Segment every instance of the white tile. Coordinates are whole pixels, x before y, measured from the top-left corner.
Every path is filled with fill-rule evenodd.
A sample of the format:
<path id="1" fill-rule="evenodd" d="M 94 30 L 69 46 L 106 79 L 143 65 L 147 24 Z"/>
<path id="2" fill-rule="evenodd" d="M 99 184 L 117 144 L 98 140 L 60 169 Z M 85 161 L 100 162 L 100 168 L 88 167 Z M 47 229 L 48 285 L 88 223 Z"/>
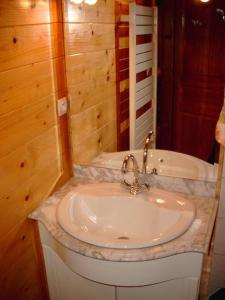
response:
<path id="1" fill-rule="evenodd" d="M 213 255 L 212 269 L 210 275 L 210 285 L 217 287 L 221 287 L 219 288 L 225 287 L 225 256 L 219 255 Z"/>
<path id="2" fill-rule="evenodd" d="M 217 218 L 216 227 L 215 238 L 214 253 L 216 254 L 220 254 L 225 255 L 225 219 L 223 218 Z"/>
<path id="3" fill-rule="evenodd" d="M 223 178 L 222 181 L 221 188 L 220 199 L 219 206 L 218 217 L 223 218 L 225 218 L 225 178 Z"/>

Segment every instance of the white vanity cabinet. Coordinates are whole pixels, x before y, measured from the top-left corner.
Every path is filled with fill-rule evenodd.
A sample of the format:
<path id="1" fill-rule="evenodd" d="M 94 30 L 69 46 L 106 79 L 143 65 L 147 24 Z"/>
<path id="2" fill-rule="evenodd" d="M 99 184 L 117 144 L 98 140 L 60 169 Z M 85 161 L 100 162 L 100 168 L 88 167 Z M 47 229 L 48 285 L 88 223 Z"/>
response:
<path id="1" fill-rule="evenodd" d="M 49 288 L 50 300 L 95 300 L 115 300 L 115 289 L 113 286 L 109 286 L 102 284 L 97 283 L 93 281 L 87 279 L 77 274 L 70 269 L 63 261 L 55 251 L 48 246 L 44 245 L 43 250 L 47 275 L 48 287 Z"/>
<path id="2" fill-rule="evenodd" d="M 39 221 L 39 226 L 47 276 L 49 291 L 51 300 L 165 300 L 197 300 L 199 282 L 201 274 L 203 253 L 182 253 L 163 258 L 153 260 L 128 262 L 107 261 L 88 257 L 72 251 L 56 241 Z"/>
<path id="3" fill-rule="evenodd" d="M 198 293 L 197 294 L 198 288 L 198 280 L 195 278 L 180 278 L 148 286 L 136 287 L 117 287 L 117 300 L 174 300 L 184 300 L 197 299 Z"/>

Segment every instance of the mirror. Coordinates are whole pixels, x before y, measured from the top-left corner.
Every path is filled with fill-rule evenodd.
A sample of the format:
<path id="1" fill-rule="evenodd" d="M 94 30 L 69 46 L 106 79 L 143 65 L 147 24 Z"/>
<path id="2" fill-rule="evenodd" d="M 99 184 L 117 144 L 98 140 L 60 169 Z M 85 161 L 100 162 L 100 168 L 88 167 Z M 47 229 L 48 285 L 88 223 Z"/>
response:
<path id="1" fill-rule="evenodd" d="M 215 124 L 222 106 L 224 85 L 222 60 L 224 62 L 224 21 L 220 13 L 222 6 L 222 0 L 212 1 L 205 3 L 193 0 L 171 1 L 158 1 L 158 67 L 157 128 L 156 132 L 157 140 L 157 148 L 186 153 L 214 163 L 216 155 L 216 145 L 214 141 Z M 94 6 L 88 6 L 84 4 L 79 5 L 66 1 L 64 17 L 66 23 L 65 30 L 66 63 L 70 104 L 70 119 L 73 160 L 74 164 L 88 164 L 102 152 L 115 152 L 118 144 L 120 150 L 126 150 L 128 146 L 128 134 L 129 130 L 128 115 L 129 95 L 128 49 L 129 45 L 127 16 L 128 12 L 128 0 L 104 1 L 99 0 Z M 121 92 L 124 98 L 116 103 L 116 99 Z M 116 26 L 116 37 L 114 30 Z"/>

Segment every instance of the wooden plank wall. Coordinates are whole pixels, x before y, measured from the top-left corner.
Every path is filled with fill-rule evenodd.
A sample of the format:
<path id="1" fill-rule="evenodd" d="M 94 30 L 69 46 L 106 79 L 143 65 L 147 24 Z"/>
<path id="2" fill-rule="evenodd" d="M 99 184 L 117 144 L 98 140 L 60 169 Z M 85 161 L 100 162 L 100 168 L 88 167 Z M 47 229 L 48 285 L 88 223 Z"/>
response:
<path id="1" fill-rule="evenodd" d="M 116 70 L 117 68 L 116 77 L 117 103 L 117 138 L 118 150 L 120 151 L 129 149 L 129 21 L 128 23 L 129 15 L 129 2 L 134 2 L 134 0 L 116 0 L 116 64 Z M 136 0 L 136 4 L 147 6 L 152 6 L 156 4 L 154 0 Z"/>
<path id="2" fill-rule="evenodd" d="M 68 91 L 70 102 L 70 119 L 73 163 L 85 164 L 90 162 L 97 155 L 103 151 L 116 151 L 116 96 L 115 73 L 115 5 L 113 0 L 98 0 L 97 4 L 93 5 L 71 3 L 69 0 L 65 0 L 64 5 L 65 37 L 66 59 L 66 63 L 68 86 Z"/>
<path id="3" fill-rule="evenodd" d="M 48 295 L 45 285 L 41 254 L 39 247 L 37 230 L 32 221 L 26 221 L 27 215 L 50 193 L 57 183 L 61 183 L 70 175 L 67 129 L 66 116 L 58 120 L 56 112 L 56 99 L 66 94 L 64 61 L 62 22 L 59 9 L 61 5 L 61 1 L 31 1 L 17 0 L 11 1 L 1 0 L 0 5 L 1 16 L 0 21 L 0 179 L 0 299 L 46 299 Z"/>

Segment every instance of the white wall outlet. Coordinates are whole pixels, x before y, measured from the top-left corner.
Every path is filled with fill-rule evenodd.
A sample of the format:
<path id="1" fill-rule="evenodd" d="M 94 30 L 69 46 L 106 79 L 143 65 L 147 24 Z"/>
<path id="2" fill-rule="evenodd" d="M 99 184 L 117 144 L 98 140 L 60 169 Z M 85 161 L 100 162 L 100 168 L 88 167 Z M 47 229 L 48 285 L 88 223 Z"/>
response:
<path id="1" fill-rule="evenodd" d="M 61 116 L 67 113 L 68 109 L 68 102 L 66 97 L 64 97 L 62 98 L 57 101 L 58 107 L 58 116 Z"/>

